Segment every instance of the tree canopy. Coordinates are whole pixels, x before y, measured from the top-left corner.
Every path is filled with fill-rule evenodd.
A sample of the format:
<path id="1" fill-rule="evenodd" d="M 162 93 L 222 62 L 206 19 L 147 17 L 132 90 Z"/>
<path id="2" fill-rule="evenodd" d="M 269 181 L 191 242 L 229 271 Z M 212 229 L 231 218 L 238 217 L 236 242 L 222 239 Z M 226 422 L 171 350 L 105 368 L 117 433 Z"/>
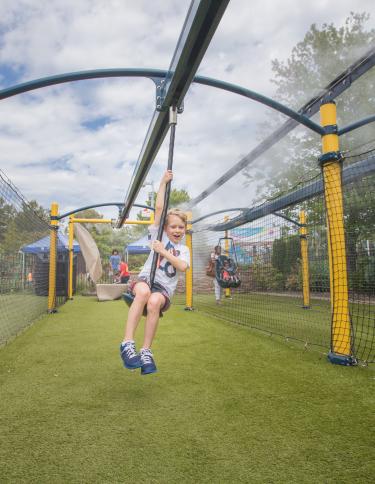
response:
<path id="1" fill-rule="evenodd" d="M 271 63 L 274 76 L 272 80 L 276 87 L 276 96 L 279 101 L 288 106 L 297 109 L 316 95 L 338 75 L 356 61 L 375 44 L 375 29 L 365 29 L 369 17 L 368 13 L 351 13 L 342 26 L 338 27 L 332 24 L 323 24 L 320 29 L 314 24 L 310 27 L 303 40 L 294 47 L 289 58 L 284 61 L 276 59 Z M 258 170 L 251 166 L 247 169 L 245 174 L 249 182 L 261 179 L 262 183 L 257 185 L 259 200 L 277 197 L 305 184 L 320 175 L 321 169 L 318 162 L 321 151 L 321 141 L 318 135 L 305 128 L 300 127 L 289 133 L 286 137 L 267 153 L 267 165 Z M 364 241 L 375 237 L 375 196 L 372 186 L 375 180 L 373 175 L 344 187 L 344 218 L 349 268 L 351 275 L 357 270 L 359 247 Z M 355 82 L 341 95 L 336 99 L 337 111 L 337 123 L 339 128 L 374 114 L 375 110 L 375 69 L 373 68 Z M 297 220 L 300 208 L 306 209 L 310 233 L 319 241 L 321 252 L 327 258 L 327 250 L 325 244 L 325 224 L 323 197 L 318 197 L 283 211 L 286 215 Z M 368 152 L 375 149 L 374 125 L 371 124 L 340 137 L 340 150 L 345 155 L 344 167 L 356 160 L 353 155 Z M 263 132 L 270 133 L 285 120 L 279 113 L 270 112 L 268 125 L 263 127 Z M 319 123 L 319 114 L 315 114 L 314 120 Z"/>
<path id="2" fill-rule="evenodd" d="M 3 253 L 17 253 L 22 246 L 32 242 L 44 236 L 48 233 L 49 221 L 48 211 L 41 206 L 34 200 L 27 202 L 24 201 L 17 205 L 6 201 L 4 198 L 0 197 L 0 248 Z"/>
<path id="3" fill-rule="evenodd" d="M 285 61 L 276 59 L 272 60 L 272 70 L 275 76 L 271 81 L 276 85 L 276 99 L 291 108 L 297 109 L 318 93 L 335 78 L 375 44 L 375 29 L 366 30 L 366 23 L 370 17 L 367 13 L 351 13 L 342 26 L 337 27 L 333 24 L 323 24 L 321 28 L 313 24 L 305 35 L 304 39 L 294 47 L 289 58 Z M 288 135 L 272 149 L 267 152 L 265 165 L 257 168 L 252 165 L 245 172 L 248 181 L 263 180 L 258 186 L 259 199 L 277 195 L 289 190 L 302 181 L 305 181 L 321 172 L 316 159 L 321 155 L 321 145 L 319 136 L 305 128 L 298 128 Z M 372 69 L 359 79 L 336 100 L 338 117 L 338 126 L 341 127 L 375 113 L 375 69 Z M 346 135 L 340 138 L 341 151 L 352 150 L 374 140 L 373 126 L 369 125 Z M 269 111 L 269 121 L 262 128 L 262 136 L 273 131 L 285 121 L 284 117 L 273 111 Z M 319 122 L 319 115 L 315 115 L 315 121 Z"/>

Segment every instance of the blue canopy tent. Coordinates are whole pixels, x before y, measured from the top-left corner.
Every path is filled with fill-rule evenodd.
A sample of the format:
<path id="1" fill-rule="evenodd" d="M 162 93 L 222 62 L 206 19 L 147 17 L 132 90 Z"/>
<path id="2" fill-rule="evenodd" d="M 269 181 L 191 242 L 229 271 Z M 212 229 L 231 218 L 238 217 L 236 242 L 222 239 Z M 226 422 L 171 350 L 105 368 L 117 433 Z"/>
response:
<path id="1" fill-rule="evenodd" d="M 146 235 L 141 238 L 133 243 L 129 244 L 125 247 L 126 260 L 128 260 L 128 256 L 130 255 L 141 254 L 149 254 L 150 252 L 150 242 L 148 238 L 148 235 Z"/>
<path id="2" fill-rule="evenodd" d="M 25 279 L 25 270 L 26 268 L 25 257 L 30 256 L 34 260 L 30 263 L 30 271 L 32 270 L 35 293 L 40 296 L 48 296 L 49 278 L 48 280 L 49 268 L 50 236 L 48 235 L 30 244 L 21 247 L 20 252 L 22 255 L 23 279 Z M 56 273 L 56 295 L 66 297 L 67 291 L 68 265 L 68 248 L 69 244 L 68 237 L 59 232 L 57 233 L 57 250 Z M 75 255 L 81 252 L 79 244 L 73 240 L 73 254 Z M 74 289 L 76 284 L 76 264 L 73 264 L 73 283 Z"/>
<path id="3" fill-rule="evenodd" d="M 48 235 L 30 244 L 21 247 L 20 251 L 24 253 L 37 254 L 49 253 L 50 247 L 50 236 Z M 60 251 L 68 251 L 68 237 L 59 232 L 58 231 L 57 250 Z M 78 242 L 73 241 L 73 253 L 80 253 L 80 248 Z"/>

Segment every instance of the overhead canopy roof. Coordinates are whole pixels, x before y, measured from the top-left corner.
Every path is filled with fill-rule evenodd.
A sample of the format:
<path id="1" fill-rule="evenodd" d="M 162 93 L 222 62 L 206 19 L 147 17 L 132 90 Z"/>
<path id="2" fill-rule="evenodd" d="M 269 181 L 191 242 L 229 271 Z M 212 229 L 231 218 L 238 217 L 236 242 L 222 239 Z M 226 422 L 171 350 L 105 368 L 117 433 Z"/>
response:
<path id="1" fill-rule="evenodd" d="M 146 254 L 150 253 L 150 242 L 148 238 L 148 235 L 145 235 L 145 236 L 134 242 L 130 244 L 129 244 L 125 247 L 125 251 L 129 254 Z"/>
<path id="2" fill-rule="evenodd" d="M 50 236 L 48 235 L 30 244 L 26 245 L 21 248 L 21 252 L 25 253 L 29 253 L 36 254 L 45 253 L 49 252 L 50 248 Z M 58 232 L 58 237 L 57 250 L 60 251 L 68 250 L 68 237 Z M 73 253 L 79 253 L 80 249 L 79 244 L 75 241 L 73 241 Z"/>

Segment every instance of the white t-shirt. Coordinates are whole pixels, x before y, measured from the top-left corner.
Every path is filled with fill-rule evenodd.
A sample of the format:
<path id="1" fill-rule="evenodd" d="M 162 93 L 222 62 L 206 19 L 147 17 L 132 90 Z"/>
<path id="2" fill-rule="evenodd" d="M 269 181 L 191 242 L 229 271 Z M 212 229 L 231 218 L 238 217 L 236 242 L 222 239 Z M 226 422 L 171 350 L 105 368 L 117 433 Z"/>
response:
<path id="1" fill-rule="evenodd" d="M 167 291 L 170 298 L 173 296 L 178 282 L 178 273 L 176 268 L 165 258 L 161 257 L 155 274 L 155 281 L 163 286 Z M 163 230 L 162 242 L 167 250 L 175 256 L 187 263 L 188 267 L 190 267 L 190 252 L 187 246 L 179 243 L 175 244 L 171 242 Z M 152 249 L 147 260 L 138 277 L 143 277 L 149 280 L 154 251 Z M 150 241 L 153 241 L 157 239 L 158 226 L 153 225 L 149 227 L 149 236 L 151 237 Z"/>

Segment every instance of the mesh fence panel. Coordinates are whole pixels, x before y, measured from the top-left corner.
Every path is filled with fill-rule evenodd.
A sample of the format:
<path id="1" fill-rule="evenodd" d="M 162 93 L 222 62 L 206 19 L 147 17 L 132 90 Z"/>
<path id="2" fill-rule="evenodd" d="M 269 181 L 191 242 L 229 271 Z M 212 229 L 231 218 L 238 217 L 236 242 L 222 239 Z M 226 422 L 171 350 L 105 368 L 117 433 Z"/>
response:
<path id="1" fill-rule="evenodd" d="M 354 182 L 343 187 L 344 210 L 344 223 L 346 239 L 347 264 L 348 268 L 349 302 L 351 329 L 351 342 L 354 354 L 360 361 L 375 362 L 375 196 L 373 188 L 375 180 L 375 175 L 369 175 L 359 178 Z M 344 166 L 350 164 L 355 167 L 353 163 L 357 161 L 359 157 L 352 157 L 345 161 Z M 373 155 L 375 151 L 368 151 L 367 156 Z"/>
<path id="2" fill-rule="evenodd" d="M 193 242 L 194 268 L 194 307 L 219 318 L 301 342 L 306 346 L 317 346 L 328 352 L 332 344 L 340 350 L 348 337 L 351 351 L 358 360 L 369 363 L 375 360 L 374 328 L 375 314 L 374 296 L 375 274 L 375 202 L 372 187 L 375 175 L 356 176 L 354 162 L 360 161 L 359 157 L 345 161 L 344 168 L 351 164 L 353 181 L 343 186 L 344 237 L 337 237 L 335 225 L 327 231 L 326 206 L 323 195 L 305 197 L 304 188 L 299 193 L 304 202 L 292 204 L 277 214 L 270 214 L 223 233 L 213 231 L 203 224 L 194 226 Z M 225 245 L 225 240 L 221 241 L 222 251 L 238 262 L 238 273 L 242 281 L 239 289 L 221 290 L 220 302 L 215 301 L 215 283 L 212 277 L 207 276 L 206 269 L 212 253 L 220 238 L 227 236 L 234 239 Z M 343 256 L 330 279 L 330 255 L 328 238 L 333 236 L 336 241 L 330 248 Z M 331 208 L 338 219 L 340 208 L 337 204 L 340 190 L 333 190 Z M 313 184 L 306 185 L 306 192 L 313 193 L 315 187 L 322 186 L 322 177 L 318 177 Z M 298 222 L 302 210 L 306 217 L 306 238 Z M 332 316 L 331 290 L 336 290 L 336 311 Z M 308 269 L 308 286 L 304 292 L 303 274 Z M 307 260 L 303 260 L 302 254 L 303 240 L 306 244 Z M 347 265 L 347 277 L 343 276 Z"/>
<path id="3" fill-rule="evenodd" d="M 194 261 L 194 303 L 198 308 L 221 318 L 273 334 L 300 341 L 306 344 L 329 347 L 330 337 L 330 317 L 328 261 L 321 256 L 325 242 L 325 230 L 320 224 L 308 225 L 308 245 L 310 272 L 310 303 L 307 309 L 303 298 L 300 230 L 298 226 L 273 215 L 271 215 L 227 232 L 234 242 L 229 241 L 228 254 L 230 258 L 237 258 L 239 276 L 242 284 L 239 288 L 221 289 L 221 300 L 217 303 L 215 296 L 214 279 L 207 276 L 205 270 L 214 247 L 225 234 L 206 231 L 194 233 L 193 241 Z M 222 242 L 222 253 L 225 253 L 225 238 Z"/>
<path id="4" fill-rule="evenodd" d="M 49 252 L 48 241 L 46 246 L 48 250 L 42 250 L 43 245 L 36 242 L 49 235 L 49 225 L 45 217 L 37 212 L 32 203 L 27 202 L 10 180 L 0 170 L 0 269 L 1 273 L 0 288 L 0 345 L 4 344 L 40 316 L 47 311 Z M 65 289 L 60 288 L 57 292 L 59 304 L 65 300 Z M 64 257 L 60 255 L 60 265 Z"/>

